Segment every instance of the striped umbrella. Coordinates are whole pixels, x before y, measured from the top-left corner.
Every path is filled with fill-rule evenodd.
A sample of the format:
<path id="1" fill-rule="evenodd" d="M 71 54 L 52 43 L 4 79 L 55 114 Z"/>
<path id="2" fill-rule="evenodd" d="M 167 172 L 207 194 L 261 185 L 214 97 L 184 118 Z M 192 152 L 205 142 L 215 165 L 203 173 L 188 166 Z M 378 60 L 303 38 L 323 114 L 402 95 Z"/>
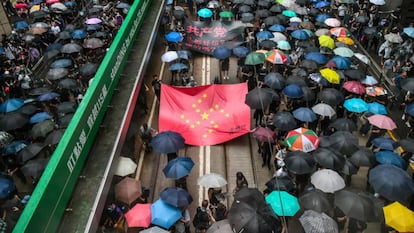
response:
<path id="1" fill-rule="evenodd" d="M 332 35 L 333 35 L 337 37 L 351 37 L 351 34 L 347 28 L 343 27 L 337 27 L 330 29 L 331 36 Z"/>
<path id="2" fill-rule="evenodd" d="M 266 61 L 271 62 L 273 64 L 285 64 L 288 60 L 287 56 L 281 51 L 279 50 L 272 50 L 270 55 L 266 58 Z"/>
<path id="3" fill-rule="evenodd" d="M 320 141 L 318 137 L 315 132 L 309 129 L 303 128 L 297 128 L 297 129 L 290 131 L 287 135 L 285 140 L 290 150 L 294 151 L 298 150 L 306 152 L 309 152 L 315 150 L 318 146 Z"/>

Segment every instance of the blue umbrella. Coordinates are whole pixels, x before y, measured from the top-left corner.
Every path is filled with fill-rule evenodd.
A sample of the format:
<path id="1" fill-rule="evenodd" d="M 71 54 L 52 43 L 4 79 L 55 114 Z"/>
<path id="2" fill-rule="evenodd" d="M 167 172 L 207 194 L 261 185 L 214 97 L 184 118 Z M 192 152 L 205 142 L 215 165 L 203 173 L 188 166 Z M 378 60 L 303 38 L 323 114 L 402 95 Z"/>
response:
<path id="1" fill-rule="evenodd" d="M 166 203 L 160 199 L 159 199 L 151 205 L 151 223 L 162 227 L 168 229 L 177 221 L 181 219 L 182 215 L 180 209 L 177 208 L 170 205 Z"/>
<path id="2" fill-rule="evenodd" d="M 250 53 L 250 49 L 246 47 L 242 46 L 237 46 L 232 49 L 233 54 L 238 57 L 240 58 L 244 58 L 245 57 Z"/>
<path id="3" fill-rule="evenodd" d="M 12 178 L 2 177 L 0 179 L 0 199 L 3 199 L 9 197 L 16 189 L 16 187 L 14 183 Z"/>
<path id="4" fill-rule="evenodd" d="M 310 38 L 309 34 L 304 30 L 303 29 L 300 29 L 293 31 L 291 34 L 292 37 L 299 40 L 305 40 Z"/>
<path id="5" fill-rule="evenodd" d="M 59 59 L 54 61 L 50 66 L 50 68 L 66 68 L 72 66 L 72 64 L 73 64 L 71 59 L 63 58 L 65 59 Z"/>
<path id="6" fill-rule="evenodd" d="M 213 51 L 213 57 L 217 58 L 215 59 L 223 60 L 229 58 L 231 55 L 231 50 L 223 46 L 220 46 L 216 48 Z"/>
<path id="7" fill-rule="evenodd" d="M 321 2 L 317 2 L 314 7 L 316 9 L 317 9 L 325 7 L 330 6 L 330 2 L 324 1 L 319 1 Z"/>
<path id="8" fill-rule="evenodd" d="M 169 42 L 171 42 L 175 43 L 180 41 L 184 38 L 183 37 L 181 33 L 172 31 L 165 35 L 166 40 Z"/>
<path id="9" fill-rule="evenodd" d="M 20 108 L 24 105 L 24 100 L 19 98 L 14 98 L 12 99 L 8 99 L 2 103 L 0 105 L 0 112 L 11 112 L 16 110 Z"/>
<path id="10" fill-rule="evenodd" d="M 194 165 L 194 163 L 190 157 L 179 157 L 177 158 L 172 160 L 168 162 L 168 163 L 163 170 L 164 175 L 168 178 L 179 179 L 188 175 L 191 171 Z"/>
<path id="11" fill-rule="evenodd" d="M 86 26 L 86 31 L 97 31 L 103 28 L 102 27 L 100 24 L 99 24 L 90 24 Z"/>
<path id="12" fill-rule="evenodd" d="M 328 86 L 328 82 L 325 78 L 324 79 L 320 73 L 310 73 L 308 77 L 312 80 L 324 86 Z"/>
<path id="13" fill-rule="evenodd" d="M 29 24 L 25 21 L 17 21 L 19 22 L 15 22 L 14 25 L 15 29 L 19 30 L 28 28 L 29 26 Z"/>
<path id="14" fill-rule="evenodd" d="M 29 123 L 33 124 L 35 123 L 39 123 L 45 120 L 50 119 L 51 119 L 51 117 L 49 113 L 45 112 L 40 112 L 35 114 L 30 118 Z"/>
<path id="15" fill-rule="evenodd" d="M 368 104 L 363 100 L 359 98 L 352 98 L 344 101 L 344 106 L 347 110 L 351 112 L 360 113 L 364 112 L 368 110 Z"/>
<path id="16" fill-rule="evenodd" d="M 290 84 L 285 87 L 282 92 L 283 92 L 284 95 L 290 98 L 301 98 L 303 95 L 304 94 L 302 88 L 298 85 L 294 84 Z"/>
<path id="17" fill-rule="evenodd" d="M 331 18 L 331 16 L 327 14 L 319 14 L 317 15 L 315 20 L 318 22 L 323 23 L 327 18 Z"/>
<path id="18" fill-rule="evenodd" d="M 82 39 L 86 38 L 87 34 L 88 33 L 81 29 L 78 29 L 74 30 L 71 34 L 72 38 L 77 39 Z"/>
<path id="19" fill-rule="evenodd" d="M 297 119 L 303 122 L 312 122 L 316 120 L 317 119 L 316 114 L 309 108 L 305 107 L 301 107 L 296 109 L 293 111 L 293 116 Z"/>
<path id="20" fill-rule="evenodd" d="M 2 47 L 0 47 L 0 54 L 5 54 L 6 50 Z"/>
<path id="21" fill-rule="evenodd" d="M 414 116 L 414 103 L 410 103 L 412 104 L 407 105 L 406 109 L 406 113 L 407 113 L 412 116 Z"/>
<path id="22" fill-rule="evenodd" d="M 179 152 L 177 151 L 185 146 L 184 142 L 185 140 L 182 136 L 182 135 L 176 132 L 172 131 L 165 131 L 158 134 L 152 139 L 151 144 L 154 150 L 160 153 L 174 153 Z"/>
<path id="23" fill-rule="evenodd" d="M 368 103 L 368 111 L 374 114 L 380 114 L 385 115 L 387 114 L 387 110 L 385 106 L 377 102 L 371 102 L 373 103 Z"/>
<path id="24" fill-rule="evenodd" d="M 49 100 L 55 99 L 55 98 L 60 96 L 60 94 L 53 92 L 48 92 L 50 93 L 46 93 L 41 95 L 36 99 L 41 102 L 47 101 L 51 101 Z"/>
<path id="25" fill-rule="evenodd" d="M 397 154 L 391 151 L 380 151 L 375 154 L 376 158 L 376 161 L 382 164 L 391 164 L 396 166 L 405 170 L 407 167 L 407 165 L 405 161 Z"/>
<path id="26" fill-rule="evenodd" d="M 169 70 L 172 71 L 176 71 L 190 68 L 188 66 L 182 63 L 175 63 L 171 65 L 170 64 Z"/>
<path id="27" fill-rule="evenodd" d="M 378 137 L 380 138 L 374 138 L 376 139 L 372 140 L 372 144 L 376 147 L 381 149 L 393 151 L 395 149 L 399 146 L 399 143 L 394 141 L 390 138 Z"/>
<path id="28" fill-rule="evenodd" d="M 6 155 L 15 154 L 22 150 L 23 149 L 27 146 L 27 142 L 25 141 L 20 140 L 18 141 L 14 141 L 7 145 L 3 147 L 2 151 L 3 155 Z"/>
<path id="29" fill-rule="evenodd" d="M 210 9 L 206 8 L 203 8 L 201 9 L 197 12 L 198 16 L 204 18 L 208 18 L 212 17 L 213 13 Z"/>
<path id="30" fill-rule="evenodd" d="M 190 51 L 186 50 L 181 50 L 177 51 L 177 54 L 179 58 L 187 60 L 190 58 L 191 58 L 192 55 Z"/>
<path id="31" fill-rule="evenodd" d="M 261 32 L 257 32 L 256 35 L 257 40 L 261 41 L 264 40 L 272 38 L 274 38 L 274 36 L 271 32 L 267 31 L 259 31 Z"/>
<path id="32" fill-rule="evenodd" d="M 58 43 L 55 43 L 49 44 L 47 48 L 46 47 L 46 51 L 56 50 L 60 50 L 62 48 L 63 44 L 56 42 Z"/>
<path id="33" fill-rule="evenodd" d="M 349 58 L 338 56 L 334 56 L 330 61 L 334 62 L 336 64 L 336 68 L 341 69 L 346 69 L 350 68 L 351 64 L 351 60 L 350 62 Z"/>
<path id="34" fill-rule="evenodd" d="M 32 5 L 37 5 L 43 2 L 46 2 L 43 0 L 33 0 L 32 3 Z"/>
<path id="35" fill-rule="evenodd" d="M 116 8 L 121 9 L 130 8 L 130 5 L 124 2 L 121 2 L 117 4 L 116 7 Z"/>
<path id="36" fill-rule="evenodd" d="M 327 63 L 328 60 L 327 59 L 325 55 L 319 52 L 309 52 L 311 53 L 306 53 L 305 55 L 305 59 L 312 60 L 319 64 L 323 64 Z"/>
<path id="37" fill-rule="evenodd" d="M 286 27 L 282 25 L 278 24 L 275 24 L 271 26 L 267 29 L 270 31 L 277 32 L 282 32 L 286 31 Z"/>
<path id="38" fill-rule="evenodd" d="M 414 38 L 414 27 L 405 27 L 407 28 L 403 28 L 403 32 L 407 35 L 412 38 Z"/>
<path id="39" fill-rule="evenodd" d="M 192 196 L 184 189 L 176 187 L 169 187 L 165 189 L 160 193 L 160 197 L 162 201 L 173 206 L 178 208 L 185 207 L 189 205 L 190 205 L 193 200 Z"/>

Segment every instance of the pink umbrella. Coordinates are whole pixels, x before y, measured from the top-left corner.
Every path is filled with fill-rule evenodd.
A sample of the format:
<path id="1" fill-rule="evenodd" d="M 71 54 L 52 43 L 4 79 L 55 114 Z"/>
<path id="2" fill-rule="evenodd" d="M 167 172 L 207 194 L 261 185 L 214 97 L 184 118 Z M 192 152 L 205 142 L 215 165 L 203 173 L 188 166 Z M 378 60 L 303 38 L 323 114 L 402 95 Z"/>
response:
<path id="1" fill-rule="evenodd" d="M 25 9 L 29 7 L 28 6 L 26 3 L 17 3 L 15 6 L 16 9 L 20 9 L 25 8 Z"/>
<path id="2" fill-rule="evenodd" d="M 366 91 L 364 86 L 360 82 L 356 81 L 348 81 L 343 84 L 343 88 L 348 91 L 352 93 L 359 94 L 365 94 Z"/>
<path id="3" fill-rule="evenodd" d="M 258 128 L 254 129 L 253 135 L 258 141 L 263 142 L 274 142 L 275 136 L 275 132 L 268 128 L 262 127 L 256 127 Z"/>
<path id="4" fill-rule="evenodd" d="M 375 115 L 368 117 L 368 119 L 369 123 L 382 129 L 391 130 L 395 129 L 397 127 L 394 121 L 389 117 L 384 115 L 376 114 Z"/>
<path id="5" fill-rule="evenodd" d="M 59 0 L 46 0 L 46 4 L 50 5 L 54 3 L 58 3 L 61 1 Z"/>
<path id="6" fill-rule="evenodd" d="M 90 25 L 97 24 L 101 23 L 102 21 L 101 19 L 97 18 L 88 18 L 90 19 L 86 19 L 85 23 Z"/>
<path id="7" fill-rule="evenodd" d="M 135 206 L 128 211 L 125 215 L 126 220 L 128 225 L 128 227 L 144 227 L 146 228 L 150 226 L 151 222 L 151 204 L 136 204 Z"/>

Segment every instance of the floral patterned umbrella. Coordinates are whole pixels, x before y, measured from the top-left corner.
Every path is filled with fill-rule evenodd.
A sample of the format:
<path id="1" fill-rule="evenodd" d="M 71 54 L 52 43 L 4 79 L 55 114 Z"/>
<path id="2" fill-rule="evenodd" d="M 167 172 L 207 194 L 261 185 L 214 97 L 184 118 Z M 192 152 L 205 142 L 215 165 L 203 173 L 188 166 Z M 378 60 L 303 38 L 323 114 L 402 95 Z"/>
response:
<path id="1" fill-rule="evenodd" d="M 298 128 L 296 129 L 291 131 L 287 134 L 286 138 L 286 142 L 290 150 L 294 151 L 298 150 L 306 152 L 309 152 L 315 150 L 318 146 L 320 141 L 318 137 L 315 132 L 309 129 L 303 128 Z"/>

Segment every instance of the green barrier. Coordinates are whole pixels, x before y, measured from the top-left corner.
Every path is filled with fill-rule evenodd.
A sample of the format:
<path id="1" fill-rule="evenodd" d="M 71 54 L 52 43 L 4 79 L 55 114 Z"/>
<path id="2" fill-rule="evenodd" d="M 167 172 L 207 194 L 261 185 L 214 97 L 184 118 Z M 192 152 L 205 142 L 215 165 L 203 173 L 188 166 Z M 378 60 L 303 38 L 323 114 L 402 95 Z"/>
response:
<path id="1" fill-rule="evenodd" d="M 140 0 L 134 2 L 122 26 L 118 32 L 97 72 L 91 85 L 85 95 L 48 164 L 32 195 L 30 200 L 27 205 L 13 230 L 14 233 L 30 232 L 37 233 L 56 232 L 59 226 L 61 219 L 89 152 L 94 142 L 96 135 L 122 71 L 129 54 L 134 41 L 150 4 L 150 0 Z"/>

